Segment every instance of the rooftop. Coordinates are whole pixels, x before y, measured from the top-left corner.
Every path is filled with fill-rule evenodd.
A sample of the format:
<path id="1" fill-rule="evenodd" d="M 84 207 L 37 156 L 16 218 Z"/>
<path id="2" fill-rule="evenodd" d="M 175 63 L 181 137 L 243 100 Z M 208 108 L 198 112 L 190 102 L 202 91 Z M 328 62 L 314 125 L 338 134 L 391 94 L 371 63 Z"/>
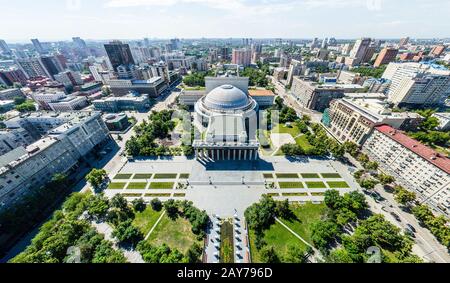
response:
<path id="1" fill-rule="evenodd" d="M 389 137 L 393 140 L 412 151 L 437 167 L 444 171 L 448 174 L 450 174 L 450 159 L 430 148 L 409 137 L 401 132 L 387 125 L 382 125 L 375 127 L 375 129 Z"/>
<path id="2" fill-rule="evenodd" d="M 273 96 L 275 95 L 271 90 L 263 89 L 249 89 L 249 92 L 250 96 Z"/>

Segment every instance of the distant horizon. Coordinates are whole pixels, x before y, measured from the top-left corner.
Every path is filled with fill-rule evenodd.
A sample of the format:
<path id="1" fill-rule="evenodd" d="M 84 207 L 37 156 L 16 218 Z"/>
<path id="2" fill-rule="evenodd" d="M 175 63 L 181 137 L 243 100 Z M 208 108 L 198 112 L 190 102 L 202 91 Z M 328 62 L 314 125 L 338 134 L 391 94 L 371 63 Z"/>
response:
<path id="1" fill-rule="evenodd" d="M 156 38 L 160 39 L 179 38 L 297 38 L 330 37 L 352 39 L 363 37 L 394 39 L 405 37 L 429 39 L 450 37 L 450 22 L 447 14 L 450 9 L 449 0 L 308 0 L 116 0 L 43 0 L 39 1 L 19 0 L 0 0 L 2 21 L 8 24 L 8 28 L 2 31 L 0 38 L 12 43 L 27 43 L 30 38 L 39 38 L 42 42 L 69 41 L 68 34 L 87 39 L 107 40 L 113 38 Z"/>
<path id="2" fill-rule="evenodd" d="M 204 39 L 209 40 L 226 40 L 231 39 L 233 40 L 246 39 L 246 38 L 258 41 L 259 40 L 274 40 L 278 39 L 285 40 L 306 40 L 304 41 L 312 40 L 316 37 L 304 37 L 300 38 L 286 37 L 287 38 L 279 37 L 172 37 L 160 38 L 152 37 L 124 38 L 86 38 L 80 37 L 80 38 L 86 41 L 93 42 L 106 42 L 116 40 L 127 42 L 134 41 L 142 41 L 146 38 L 152 41 L 167 41 L 171 39 L 190 40 L 200 40 Z M 32 44 L 31 39 L 37 38 L 41 43 L 50 42 L 52 43 L 57 42 L 73 42 L 72 37 L 78 37 L 80 36 L 74 36 L 69 38 L 51 39 L 40 38 L 36 37 L 31 37 L 28 39 L 8 40 L 4 38 L 0 38 L 4 40 L 9 44 Z M 450 42 L 450 37 L 446 37 L 438 38 L 440 37 L 419 38 L 409 37 L 411 41 L 412 40 L 449 40 Z M 363 36 L 366 38 L 371 38 L 377 40 L 384 40 L 393 41 L 408 37 L 408 36 L 387 38 L 379 37 Z M 350 38 L 340 38 L 331 36 L 325 38 L 334 38 L 339 41 L 339 40 L 346 41 L 356 41 L 362 37 Z M 317 37 L 320 40 L 326 37 Z"/>

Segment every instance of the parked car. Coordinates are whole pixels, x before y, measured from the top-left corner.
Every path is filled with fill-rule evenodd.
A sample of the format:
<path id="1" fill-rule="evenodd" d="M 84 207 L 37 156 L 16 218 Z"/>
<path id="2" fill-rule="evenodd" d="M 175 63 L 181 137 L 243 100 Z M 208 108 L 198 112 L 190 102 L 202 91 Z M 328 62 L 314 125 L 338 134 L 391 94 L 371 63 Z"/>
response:
<path id="1" fill-rule="evenodd" d="M 410 224 L 406 224 L 407 228 L 413 232 L 415 233 L 416 231 L 416 229 L 414 228 L 415 227 Z"/>
<path id="2" fill-rule="evenodd" d="M 416 237 L 414 233 L 408 229 L 405 229 L 405 234 L 413 238 L 415 238 Z"/>
<path id="3" fill-rule="evenodd" d="M 399 215 L 393 212 L 389 213 L 399 222 L 401 222 L 401 219 Z"/>

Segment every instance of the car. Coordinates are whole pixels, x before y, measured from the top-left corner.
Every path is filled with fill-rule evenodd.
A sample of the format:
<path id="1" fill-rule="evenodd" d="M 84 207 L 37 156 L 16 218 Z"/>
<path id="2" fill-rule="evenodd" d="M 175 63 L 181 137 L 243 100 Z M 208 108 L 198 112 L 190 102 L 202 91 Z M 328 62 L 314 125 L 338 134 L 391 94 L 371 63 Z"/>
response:
<path id="1" fill-rule="evenodd" d="M 399 222 L 401 222 L 401 219 L 399 215 L 393 212 L 389 213 Z"/>
<path id="2" fill-rule="evenodd" d="M 414 228 L 415 227 L 410 224 L 406 224 L 407 228 L 413 232 L 415 233 L 416 231 L 416 229 Z"/>

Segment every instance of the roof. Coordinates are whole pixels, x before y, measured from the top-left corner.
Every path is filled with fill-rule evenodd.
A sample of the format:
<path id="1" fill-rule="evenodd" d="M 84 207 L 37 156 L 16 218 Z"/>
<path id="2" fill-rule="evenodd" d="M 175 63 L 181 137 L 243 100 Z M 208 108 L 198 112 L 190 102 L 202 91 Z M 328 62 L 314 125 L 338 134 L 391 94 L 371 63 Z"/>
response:
<path id="1" fill-rule="evenodd" d="M 250 96 L 275 96 L 275 95 L 271 90 L 263 89 L 249 89 L 249 92 Z"/>
<path id="2" fill-rule="evenodd" d="M 430 148 L 407 136 L 401 132 L 387 125 L 382 125 L 374 127 L 376 130 L 384 134 L 390 138 L 423 158 L 447 173 L 450 174 L 450 159 Z"/>
<path id="3" fill-rule="evenodd" d="M 212 90 L 206 97 L 205 100 L 205 104 L 208 108 L 213 109 L 219 110 L 238 109 L 246 106 L 249 104 L 249 100 L 246 94 L 241 90 L 231 85 L 223 85 Z"/>

